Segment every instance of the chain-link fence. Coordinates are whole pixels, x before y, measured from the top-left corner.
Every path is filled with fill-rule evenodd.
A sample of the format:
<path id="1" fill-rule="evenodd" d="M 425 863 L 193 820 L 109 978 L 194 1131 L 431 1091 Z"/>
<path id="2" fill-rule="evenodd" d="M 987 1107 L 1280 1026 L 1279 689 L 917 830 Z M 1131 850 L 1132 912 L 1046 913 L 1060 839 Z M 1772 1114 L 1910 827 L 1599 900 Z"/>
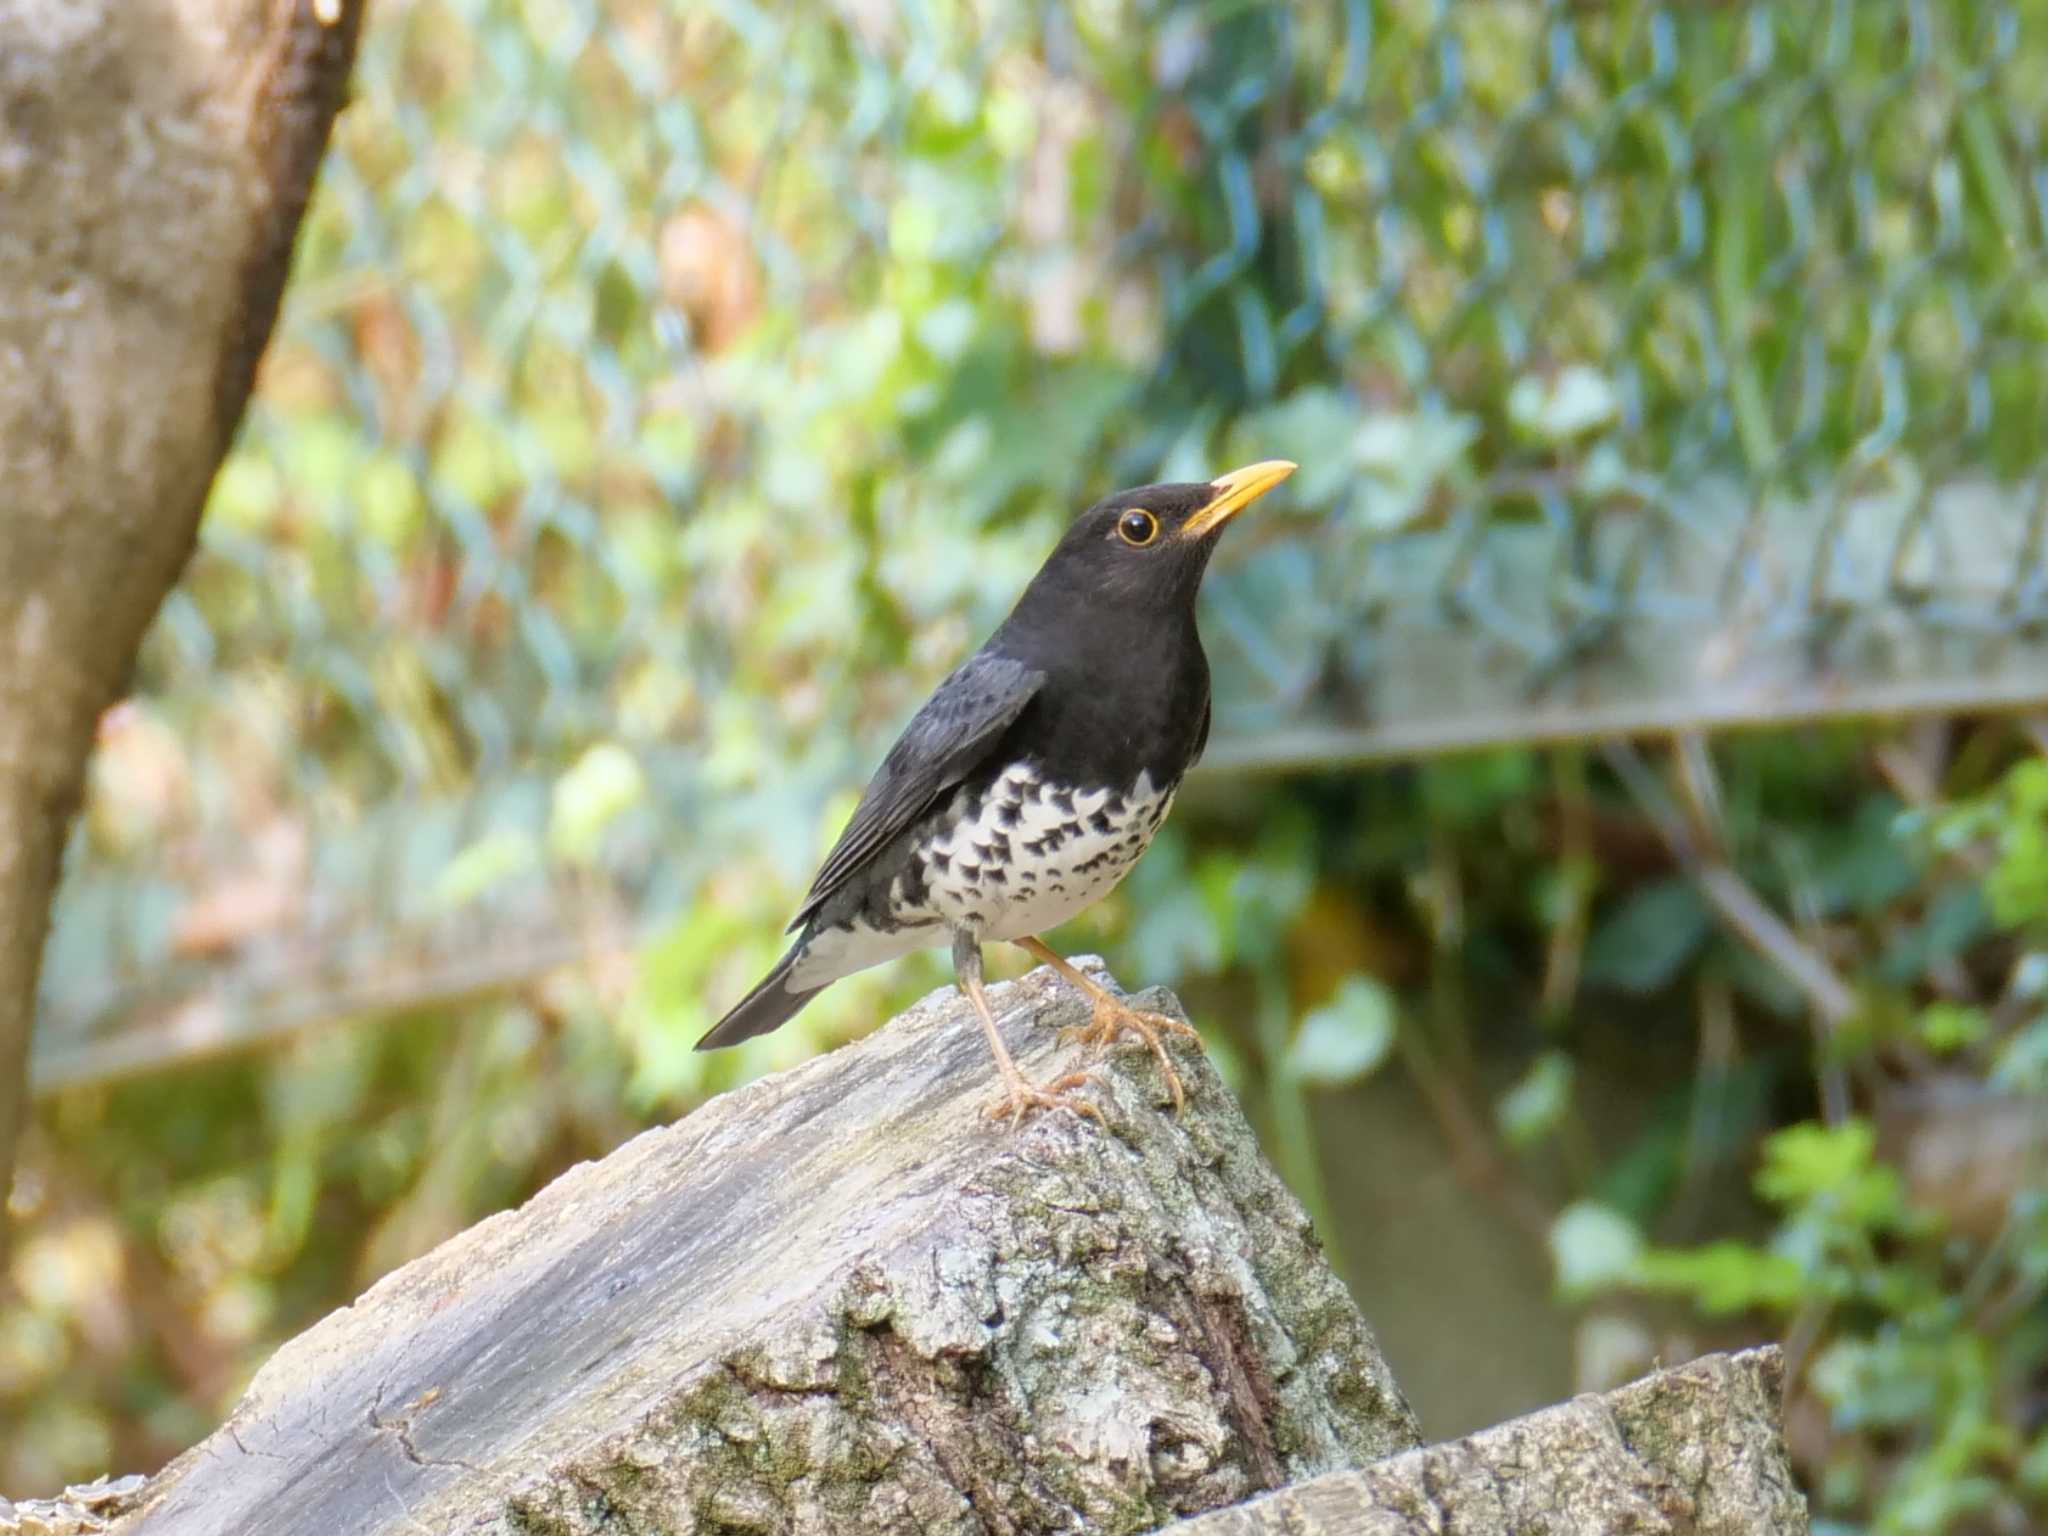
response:
<path id="1" fill-rule="evenodd" d="M 1291 500 L 1225 556 L 1205 610 L 1220 699 L 1212 772 L 1609 731 L 2024 705 L 2048 693 L 2048 459 L 2038 442 L 2048 411 L 2048 8 L 2029 3 L 1584 4 L 1557 0 L 1320 0 L 1312 5 L 658 4 L 650 0 L 384 0 L 377 8 L 256 405 L 215 496 L 201 553 L 151 641 L 136 701 L 111 717 L 52 947 L 35 1061 L 45 1086 L 135 1069 L 310 1021 L 503 986 L 704 900 L 734 861 L 799 880 L 827 799 L 1009 598 L 1070 511 L 1107 488 L 1284 454 L 1303 463 Z"/>

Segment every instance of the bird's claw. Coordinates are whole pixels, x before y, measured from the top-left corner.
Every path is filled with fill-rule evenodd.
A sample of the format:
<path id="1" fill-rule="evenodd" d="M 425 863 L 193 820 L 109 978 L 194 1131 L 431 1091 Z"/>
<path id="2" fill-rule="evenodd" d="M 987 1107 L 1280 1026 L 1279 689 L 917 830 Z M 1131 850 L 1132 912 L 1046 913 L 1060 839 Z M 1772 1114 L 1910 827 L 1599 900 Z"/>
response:
<path id="1" fill-rule="evenodd" d="M 1070 1035 L 1083 1045 L 1108 1048 L 1125 1032 L 1137 1034 L 1157 1057 L 1178 1114 L 1185 1113 L 1185 1090 L 1161 1036 L 1170 1034 L 1190 1039 L 1200 1048 L 1201 1038 L 1197 1030 L 1184 1021 L 1167 1015 L 1136 1009 L 1106 994 L 1095 999 L 1091 1020 L 1086 1026 L 1072 1026 L 1060 1032 L 1062 1041 Z"/>
<path id="2" fill-rule="evenodd" d="M 1106 1122 L 1095 1105 L 1068 1091 L 1091 1085 L 1096 1081 L 1092 1073 L 1076 1071 L 1045 1084 L 1035 1084 L 1019 1076 L 1008 1081 L 1003 1099 L 989 1105 L 986 1112 L 990 1118 L 999 1119 L 1008 1116 L 1013 1133 L 1020 1126 L 1025 1115 L 1034 1109 L 1051 1110 L 1064 1109 L 1093 1119 L 1106 1129 Z"/>

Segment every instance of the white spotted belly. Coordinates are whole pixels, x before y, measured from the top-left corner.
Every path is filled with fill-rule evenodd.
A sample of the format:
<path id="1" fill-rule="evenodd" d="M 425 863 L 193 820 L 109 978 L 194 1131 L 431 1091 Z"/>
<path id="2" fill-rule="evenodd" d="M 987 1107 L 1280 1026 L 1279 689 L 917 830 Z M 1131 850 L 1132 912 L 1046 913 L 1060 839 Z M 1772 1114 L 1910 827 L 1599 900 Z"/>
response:
<path id="1" fill-rule="evenodd" d="M 1059 925 L 1108 894 L 1140 858 L 1171 806 L 1174 786 L 1156 787 L 1145 774 L 1126 790 L 1074 791 L 1042 783 L 1028 767 L 1010 768 L 987 792 L 970 817 L 926 848 L 919 867 L 928 905 L 942 923 L 972 928 L 986 938 L 1004 940 L 1030 936 Z M 971 809 L 964 796 L 955 801 L 955 814 Z"/>

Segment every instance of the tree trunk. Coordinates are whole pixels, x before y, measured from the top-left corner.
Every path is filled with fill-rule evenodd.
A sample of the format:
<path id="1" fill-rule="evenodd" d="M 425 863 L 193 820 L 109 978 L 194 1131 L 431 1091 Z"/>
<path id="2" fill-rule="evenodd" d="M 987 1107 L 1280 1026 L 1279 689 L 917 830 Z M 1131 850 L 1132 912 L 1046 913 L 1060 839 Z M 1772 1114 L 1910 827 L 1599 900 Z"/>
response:
<path id="1" fill-rule="evenodd" d="M 99 715 L 125 688 L 142 635 L 189 554 L 211 478 L 236 426 L 276 313 L 297 227 L 353 57 L 362 0 L 0 0 L 0 1193 L 5 1191 L 23 1114 L 25 1062 L 48 910 Z"/>

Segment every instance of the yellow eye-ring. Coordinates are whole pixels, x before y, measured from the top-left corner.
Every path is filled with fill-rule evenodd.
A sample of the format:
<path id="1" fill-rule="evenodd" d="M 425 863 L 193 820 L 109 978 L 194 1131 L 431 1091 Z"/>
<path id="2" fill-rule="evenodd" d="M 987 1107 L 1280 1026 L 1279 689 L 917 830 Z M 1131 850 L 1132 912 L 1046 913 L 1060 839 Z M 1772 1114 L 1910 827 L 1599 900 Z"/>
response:
<path id="1" fill-rule="evenodd" d="M 1116 525 L 1118 535 L 1128 544 L 1135 547 L 1142 547 L 1152 542 L 1157 535 L 1159 526 L 1156 518 L 1150 513 L 1141 509 L 1133 509 L 1123 512 Z"/>

